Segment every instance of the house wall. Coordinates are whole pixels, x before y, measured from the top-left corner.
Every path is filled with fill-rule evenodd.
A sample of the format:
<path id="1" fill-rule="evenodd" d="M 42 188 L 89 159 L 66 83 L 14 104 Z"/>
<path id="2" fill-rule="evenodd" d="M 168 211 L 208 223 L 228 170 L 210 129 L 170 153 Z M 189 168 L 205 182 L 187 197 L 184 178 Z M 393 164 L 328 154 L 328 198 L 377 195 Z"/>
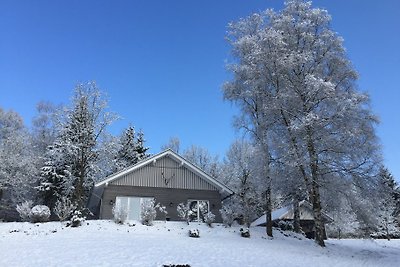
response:
<path id="1" fill-rule="evenodd" d="M 149 187 L 137 186 L 114 185 L 107 185 L 104 189 L 100 211 L 100 218 L 105 219 L 113 219 L 112 210 L 113 205 L 109 203 L 115 203 L 117 196 L 153 197 L 155 197 L 156 203 L 160 203 L 166 207 L 170 220 L 177 221 L 181 219 L 178 216 L 176 208 L 179 203 L 185 203 L 189 200 L 208 200 L 210 205 L 210 211 L 216 215 L 216 222 L 223 222 L 219 211 L 221 208 L 221 196 L 218 191 L 212 190 L 201 190 L 187 189 L 165 188 Z M 156 220 L 164 220 L 163 215 L 157 214 Z"/>
<path id="2" fill-rule="evenodd" d="M 312 208 L 308 207 L 304 205 L 302 205 L 299 207 L 299 211 L 300 219 L 303 220 L 313 220 L 314 218 Z M 290 208 L 286 214 L 285 216 L 281 217 L 281 219 L 288 220 L 292 220 L 294 216 L 294 212 L 293 208 Z"/>
<path id="3" fill-rule="evenodd" d="M 155 162 L 150 162 L 146 165 L 138 169 L 128 173 L 110 183 L 111 185 L 128 186 L 141 186 L 148 187 L 171 188 L 182 189 L 205 190 L 213 190 L 218 191 L 217 187 L 211 183 L 200 177 L 184 164 L 168 156 L 166 156 L 156 160 Z"/>

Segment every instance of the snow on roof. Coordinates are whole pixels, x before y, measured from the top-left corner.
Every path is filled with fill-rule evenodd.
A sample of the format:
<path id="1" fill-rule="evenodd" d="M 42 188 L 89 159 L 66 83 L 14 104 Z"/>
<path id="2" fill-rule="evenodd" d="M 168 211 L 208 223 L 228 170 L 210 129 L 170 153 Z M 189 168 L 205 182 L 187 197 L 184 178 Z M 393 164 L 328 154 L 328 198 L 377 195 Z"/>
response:
<path id="1" fill-rule="evenodd" d="M 273 211 L 271 212 L 272 221 L 276 220 L 289 219 L 293 219 L 294 214 L 293 209 L 293 203 Z M 299 206 L 301 214 L 300 215 L 300 219 L 306 220 L 311 219 L 313 219 L 312 208 L 312 206 L 308 201 L 304 200 L 300 202 L 299 201 Z M 258 226 L 266 224 L 266 218 L 265 214 L 252 222 L 251 226 Z M 333 219 L 323 212 L 322 211 L 322 216 L 324 220 L 328 223 L 333 221 Z"/>
<path id="2" fill-rule="evenodd" d="M 271 214 L 271 216 L 273 221 L 279 219 L 281 219 L 282 217 L 286 217 L 284 216 L 289 213 L 289 212 L 292 208 L 292 205 L 289 205 L 276 210 L 274 210 Z M 253 222 L 251 225 L 252 226 L 258 226 L 266 223 L 266 218 L 265 214 L 264 214 Z"/>

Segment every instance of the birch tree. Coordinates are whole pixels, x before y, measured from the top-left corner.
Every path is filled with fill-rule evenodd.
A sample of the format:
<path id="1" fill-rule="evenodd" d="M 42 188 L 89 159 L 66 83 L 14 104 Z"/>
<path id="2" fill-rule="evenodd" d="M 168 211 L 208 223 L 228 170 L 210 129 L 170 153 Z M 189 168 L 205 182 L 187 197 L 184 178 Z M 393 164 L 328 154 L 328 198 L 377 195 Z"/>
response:
<path id="1" fill-rule="evenodd" d="M 32 136 L 35 153 L 37 153 L 41 159 L 46 152 L 48 147 L 55 141 L 57 129 L 56 128 L 56 116 L 57 108 L 53 104 L 49 102 L 41 101 L 36 105 L 37 114 L 34 118 L 32 122 Z"/>
<path id="2" fill-rule="evenodd" d="M 327 180 L 333 177 L 340 179 L 367 178 L 374 171 L 374 167 L 379 160 L 379 151 L 374 130 L 374 126 L 377 121 L 369 109 L 369 97 L 357 91 L 356 86 L 357 75 L 346 56 L 342 38 L 330 28 L 331 18 L 326 10 L 311 7 L 311 2 L 294 0 L 286 2 L 283 10 L 278 12 L 271 10 L 255 14 L 230 25 L 229 39 L 236 62 L 228 66 L 233 74 L 233 80 L 224 87 L 224 98 L 238 103 L 255 138 L 264 149 L 264 157 L 270 160 L 263 166 L 271 168 L 271 159 L 284 159 L 285 163 L 297 167 L 299 176 L 295 179 L 302 179 L 305 190 L 313 206 L 316 234 L 316 242 L 324 247 L 324 228 L 321 215 L 321 202 L 320 187 L 328 184 Z M 286 149 L 278 149 L 284 155 L 279 155 L 272 142 L 275 134 L 284 140 L 278 144 Z"/>

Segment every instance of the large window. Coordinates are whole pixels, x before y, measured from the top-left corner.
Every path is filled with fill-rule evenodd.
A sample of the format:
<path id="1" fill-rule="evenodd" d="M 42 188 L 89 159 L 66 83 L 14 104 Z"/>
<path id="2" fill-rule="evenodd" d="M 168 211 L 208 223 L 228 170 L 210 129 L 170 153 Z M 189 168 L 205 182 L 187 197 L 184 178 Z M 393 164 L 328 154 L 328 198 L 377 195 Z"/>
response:
<path id="1" fill-rule="evenodd" d="M 209 212 L 209 201 L 205 200 L 188 200 L 190 212 L 191 210 L 190 217 L 191 221 L 204 222 L 206 214 Z"/>
<path id="2" fill-rule="evenodd" d="M 117 196 L 115 205 L 117 206 L 121 206 L 123 210 L 127 211 L 127 220 L 140 220 L 141 206 L 141 204 L 146 200 L 150 200 L 154 198 L 144 197 L 133 197 Z"/>

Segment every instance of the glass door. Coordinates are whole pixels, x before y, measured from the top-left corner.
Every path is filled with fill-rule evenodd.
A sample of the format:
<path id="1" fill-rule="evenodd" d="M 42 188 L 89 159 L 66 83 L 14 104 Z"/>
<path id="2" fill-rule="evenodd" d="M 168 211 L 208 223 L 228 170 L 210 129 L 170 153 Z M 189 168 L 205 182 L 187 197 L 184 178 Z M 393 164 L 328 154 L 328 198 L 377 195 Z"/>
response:
<path id="1" fill-rule="evenodd" d="M 141 215 L 141 206 L 144 201 L 147 200 L 153 199 L 154 198 L 144 197 L 133 197 L 117 196 L 116 199 L 116 204 L 114 205 L 120 206 L 127 214 L 127 220 L 135 220 L 139 221 L 141 218 L 140 213 Z"/>
<path id="2" fill-rule="evenodd" d="M 205 220 L 205 216 L 209 211 L 209 201 L 205 200 L 189 200 L 189 208 L 191 212 L 190 217 L 191 221 L 204 222 Z"/>

